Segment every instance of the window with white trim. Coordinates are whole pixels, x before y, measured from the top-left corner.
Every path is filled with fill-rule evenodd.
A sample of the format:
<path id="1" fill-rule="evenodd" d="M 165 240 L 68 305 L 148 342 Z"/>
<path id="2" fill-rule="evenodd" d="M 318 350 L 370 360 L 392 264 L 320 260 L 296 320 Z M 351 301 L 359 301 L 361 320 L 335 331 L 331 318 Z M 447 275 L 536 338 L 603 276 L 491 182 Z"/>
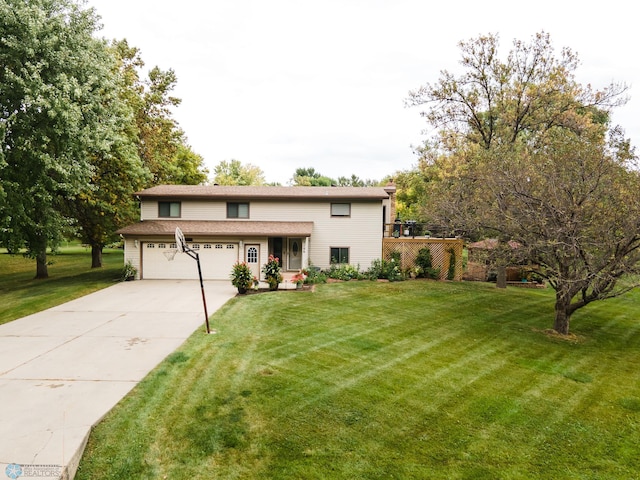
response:
<path id="1" fill-rule="evenodd" d="M 158 216 L 162 218 L 179 218 L 181 215 L 181 202 L 177 202 L 159 201 L 158 204 Z"/>
<path id="2" fill-rule="evenodd" d="M 249 203 L 227 202 L 227 218 L 249 218 Z"/>
<path id="3" fill-rule="evenodd" d="M 331 217 L 350 217 L 350 211 L 351 203 L 331 203 Z"/>
<path id="4" fill-rule="evenodd" d="M 330 247 L 330 264 L 349 264 L 349 247 Z"/>
<path id="5" fill-rule="evenodd" d="M 257 264 L 258 262 L 258 250 L 257 248 L 252 246 L 247 249 L 247 263 Z"/>

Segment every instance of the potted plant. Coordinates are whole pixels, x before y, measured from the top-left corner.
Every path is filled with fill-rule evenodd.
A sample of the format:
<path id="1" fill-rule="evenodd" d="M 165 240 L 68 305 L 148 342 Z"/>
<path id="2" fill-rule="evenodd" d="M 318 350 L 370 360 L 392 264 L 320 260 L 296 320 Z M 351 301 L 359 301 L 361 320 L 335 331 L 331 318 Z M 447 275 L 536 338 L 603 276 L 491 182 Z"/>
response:
<path id="1" fill-rule="evenodd" d="M 125 264 L 121 272 L 121 277 L 122 281 L 129 281 L 134 280 L 137 273 L 137 269 L 133 266 L 130 260 L 128 260 Z"/>
<path id="2" fill-rule="evenodd" d="M 233 286 L 237 288 L 239 293 L 242 294 L 246 293 L 247 289 L 251 287 L 254 283 L 254 277 L 250 268 L 245 262 L 238 262 L 233 265 L 232 271 L 230 275 L 231 281 Z"/>
<path id="3" fill-rule="evenodd" d="M 296 289 L 300 289 L 305 281 L 306 277 L 304 273 L 300 272 L 301 273 L 298 273 L 292 277 L 292 282 L 296 283 Z"/>
<path id="4" fill-rule="evenodd" d="M 266 264 L 263 266 L 262 271 L 264 273 L 266 282 L 268 283 L 270 290 L 277 290 L 279 285 L 283 279 L 279 262 L 279 258 L 272 255 L 270 255 Z"/>

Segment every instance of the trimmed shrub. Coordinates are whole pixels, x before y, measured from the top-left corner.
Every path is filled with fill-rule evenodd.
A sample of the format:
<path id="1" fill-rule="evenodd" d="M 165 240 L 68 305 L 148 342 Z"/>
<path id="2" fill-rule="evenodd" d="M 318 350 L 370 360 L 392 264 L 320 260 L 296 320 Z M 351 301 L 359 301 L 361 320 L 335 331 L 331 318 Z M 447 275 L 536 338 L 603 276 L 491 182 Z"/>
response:
<path id="1" fill-rule="evenodd" d="M 351 265 L 347 264 L 333 264 L 326 273 L 328 278 L 336 279 L 346 281 L 354 279 L 359 279 L 363 278 L 362 274 L 359 271 L 359 267 L 355 267 Z"/>
<path id="2" fill-rule="evenodd" d="M 373 261 L 371 266 L 365 274 L 366 278 L 373 280 L 378 279 L 386 279 L 390 281 L 401 281 L 406 279 L 405 275 L 400 266 L 400 252 L 392 252 L 390 261 L 386 261 L 383 259 L 377 259 Z"/>
<path id="3" fill-rule="evenodd" d="M 310 266 L 305 272 L 307 276 L 305 280 L 305 284 L 311 284 L 326 283 L 327 279 L 327 275 L 318 267 Z"/>

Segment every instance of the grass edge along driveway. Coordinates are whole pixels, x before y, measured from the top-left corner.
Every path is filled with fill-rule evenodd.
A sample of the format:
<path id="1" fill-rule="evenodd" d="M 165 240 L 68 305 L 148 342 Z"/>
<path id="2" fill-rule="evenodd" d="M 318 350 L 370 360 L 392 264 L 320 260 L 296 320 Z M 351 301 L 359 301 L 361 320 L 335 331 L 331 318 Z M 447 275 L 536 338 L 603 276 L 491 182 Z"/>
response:
<path id="1" fill-rule="evenodd" d="M 442 479 L 636 479 L 640 470 L 640 389 L 637 378 L 640 343 L 638 293 L 592 306 L 574 315 L 575 341 L 560 340 L 543 334 L 553 319 L 552 291 L 510 289 L 503 291 L 485 283 L 411 282 L 392 283 L 352 282 L 319 286 L 315 292 L 275 292 L 232 299 L 211 318 L 218 335 L 195 334 L 153 372 L 93 431 L 76 479 L 166 478 L 171 479 L 264 479 L 277 478 L 336 479 L 419 478 Z"/>

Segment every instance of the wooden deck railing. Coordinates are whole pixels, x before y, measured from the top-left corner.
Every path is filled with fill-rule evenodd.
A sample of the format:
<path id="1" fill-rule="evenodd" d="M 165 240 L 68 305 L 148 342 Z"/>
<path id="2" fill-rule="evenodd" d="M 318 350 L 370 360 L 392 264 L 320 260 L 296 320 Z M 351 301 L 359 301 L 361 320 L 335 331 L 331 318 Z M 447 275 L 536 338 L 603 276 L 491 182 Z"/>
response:
<path id="1" fill-rule="evenodd" d="M 411 221 L 395 221 L 397 222 L 383 224 L 383 238 L 401 238 L 405 237 L 412 238 L 455 238 L 461 235 L 463 232 L 452 230 L 444 226 Z"/>

